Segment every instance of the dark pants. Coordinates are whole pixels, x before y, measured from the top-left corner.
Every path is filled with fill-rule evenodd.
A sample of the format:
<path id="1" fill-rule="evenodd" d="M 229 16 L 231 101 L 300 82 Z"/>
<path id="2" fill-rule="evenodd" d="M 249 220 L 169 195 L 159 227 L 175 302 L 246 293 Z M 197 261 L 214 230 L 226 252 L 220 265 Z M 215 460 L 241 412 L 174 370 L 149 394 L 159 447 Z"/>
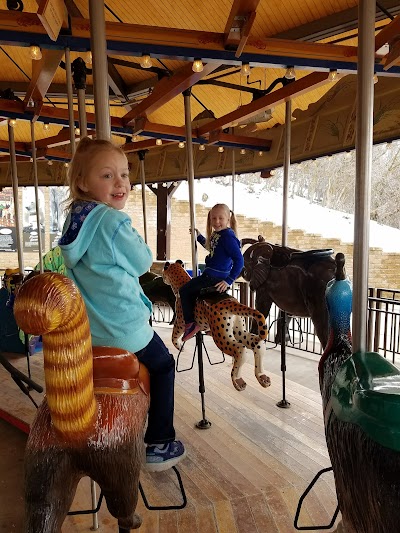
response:
<path id="1" fill-rule="evenodd" d="M 141 350 L 134 353 L 138 358 L 148 369 L 150 376 L 150 404 L 148 416 L 148 423 L 145 438 L 146 444 L 158 444 L 175 441 L 175 430 L 173 425 L 174 407 L 174 391 L 175 369 L 175 362 L 173 357 L 157 333 L 155 333 L 149 344 Z"/>
<path id="2" fill-rule="evenodd" d="M 196 300 L 202 288 L 210 287 L 216 285 L 221 279 L 216 278 L 204 273 L 197 277 L 193 278 L 184 285 L 179 290 L 185 324 L 194 322 L 194 312 Z"/>

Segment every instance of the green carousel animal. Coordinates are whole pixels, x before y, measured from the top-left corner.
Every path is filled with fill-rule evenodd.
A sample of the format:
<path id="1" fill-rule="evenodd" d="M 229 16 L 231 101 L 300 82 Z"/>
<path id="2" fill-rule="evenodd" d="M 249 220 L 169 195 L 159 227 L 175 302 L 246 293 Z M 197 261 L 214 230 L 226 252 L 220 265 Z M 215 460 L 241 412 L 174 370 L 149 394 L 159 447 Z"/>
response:
<path id="1" fill-rule="evenodd" d="M 329 314 L 329 339 L 319 365 L 320 385 L 323 402 L 326 439 L 335 479 L 339 507 L 343 520 L 336 531 L 343 533 L 400 533 L 399 511 L 400 491 L 400 372 L 395 366 L 377 353 L 352 353 L 350 322 L 352 295 L 351 285 L 344 272 L 344 254 L 336 254 L 337 269 L 336 278 L 327 283 L 326 298 Z"/>

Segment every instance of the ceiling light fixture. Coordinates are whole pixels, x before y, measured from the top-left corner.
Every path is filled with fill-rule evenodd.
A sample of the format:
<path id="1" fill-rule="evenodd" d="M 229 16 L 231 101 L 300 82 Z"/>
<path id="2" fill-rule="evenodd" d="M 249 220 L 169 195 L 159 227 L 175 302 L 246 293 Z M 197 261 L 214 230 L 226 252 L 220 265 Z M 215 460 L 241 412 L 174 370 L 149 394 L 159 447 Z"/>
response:
<path id="1" fill-rule="evenodd" d="M 149 54 L 144 53 L 141 58 L 140 61 L 140 66 L 145 69 L 153 67 L 152 66 L 152 62 L 151 58 Z"/>
<path id="2" fill-rule="evenodd" d="M 64 165 L 67 169 L 69 167 L 69 163 L 67 162 L 65 162 Z"/>
<path id="3" fill-rule="evenodd" d="M 204 151 L 205 149 L 205 145 L 204 144 L 200 144 L 199 147 L 199 151 Z"/>
<path id="4" fill-rule="evenodd" d="M 49 166 L 52 166 L 53 165 L 53 161 L 52 160 L 48 160 L 48 162 L 47 162 Z"/>
<path id="5" fill-rule="evenodd" d="M 331 82 L 336 80 L 338 76 L 338 73 L 336 69 L 331 69 L 329 73 L 328 80 L 331 81 Z"/>
<path id="6" fill-rule="evenodd" d="M 242 148 L 240 151 L 241 156 L 242 155 L 245 155 L 246 154 L 246 150 Z"/>
<path id="7" fill-rule="evenodd" d="M 10 119 L 9 118 L 8 123 L 10 126 L 10 127 L 14 128 L 16 126 L 16 122 L 17 123 L 15 119 Z"/>
<path id="8" fill-rule="evenodd" d="M 260 156 L 264 155 L 263 154 L 263 151 L 259 151 L 258 154 Z"/>
<path id="9" fill-rule="evenodd" d="M 32 98 L 29 98 L 27 105 L 28 108 L 34 108 L 35 104 Z"/>
<path id="10" fill-rule="evenodd" d="M 178 144 L 179 149 L 180 148 L 184 148 L 185 147 L 185 143 L 184 141 L 180 141 Z"/>
<path id="11" fill-rule="evenodd" d="M 158 146 L 162 145 L 162 139 L 158 138 L 157 137 L 155 144 Z"/>
<path id="12" fill-rule="evenodd" d="M 247 62 L 243 62 L 242 64 L 241 71 L 241 75 L 244 76 L 249 76 L 251 71 L 251 68 L 249 63 Z"/>
<path id="13" fill-rule="evenodd" d="M 50 129 L 50 125 L 49 124 L 44 122 L 43 125 L 43 129 L 44 131 L 48 131 Z"/>
<path id="14" fill-rule="evenodd" d="M 75 129 L 75 135 L 80 136 L 80 129 L 81 128 L 77 127 Z"/>
<path id="15" fill-rule="evenodd" d="M 201 58 L 195 58 L 193 62 L 192 69 L 195 72 L 202 72 L 204 68 L 204 66 Z"/>
<path id="16" fill-rule="evenodd" d="M 285 76 L 284 76 L 285 78 L 290 80 L 291 79 L 295 79 L 296 76 L 294 67 L 292 66 L 288 66 L 286 70 Z"/>
<path id="17" fill-rule="evenodd" d="M 42 53 L 40 47 L 36 45 L 31 45 L 30 48 L 30 56 L 32 60 L 40 60 L 42 57 Z"/>
<path id="18" fill-rule="evenodd" d="M 165 182 L 163 182 L 162 185 L 163 188 L 166 188 L 167 187 L 167 183 Z"/>
<path id="19" fill-rule="evenodd" d="M 224 147 L 223 146 L 219 146 L 218 148 L 218 152 L 223 153 L 224 151 Z"/>

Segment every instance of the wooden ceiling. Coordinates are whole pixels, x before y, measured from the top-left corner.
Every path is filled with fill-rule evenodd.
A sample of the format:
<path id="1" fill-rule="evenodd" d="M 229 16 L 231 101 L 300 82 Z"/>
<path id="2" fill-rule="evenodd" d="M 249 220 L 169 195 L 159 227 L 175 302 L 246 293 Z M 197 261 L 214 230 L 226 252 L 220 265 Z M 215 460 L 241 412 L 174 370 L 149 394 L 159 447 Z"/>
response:
<path id="1" fill-rule="evenodd" d="M 194 142 L 203 144 L 212 151 L 218 146 L 269 152 L 273 141 L 268 132 L 285 122 L 285 101 L 291 98 L 293 114 L 306 111 L 310 105 L 321 100 L 343 76 L 357 72 L 357 0 L 147 0 L 141 4 L 117 0 L 105 0 L 105 10 L 111 123 L 114 141 L 124 145 L 128 153 L 144 149 L 171 152 L 171 145 L 185 139 L 183 91 L 191 87 L 191 110 Z M 31 145 L 31 120 L 35 121 L 34 129 L 39 159 L 70 160 L 66 79 L 64 50 L 69 47 L 72 62 L 80 57 L 88 62 L 90 47 L 89 0 L 51 0 L 65 5 L 65 21 L 56 42 L 49 37 L 37 14 L 39 1 L 0 0 L 0 151 L 0 164 L 9 161 L 7 119 L 18 118 L 14 131 L 18 160 L 29 160 Z M 392 0 L 380 0 L 376 13 L 376 72 L 379 77 L 400 77 L 398 36 L 400 7 Z M 92 72 L 87 62 L 86 110 L 89 130 L 94 133 L 95 125 Z M 42 60 L 32 60 L 29 53 L 32 43 L 41 47 Z M 194 58 L 201 58 L 205 67 L 202 72 L 192 72 Z M 141 68 L 142 54 L 150 54 L 152 61 L 152 68 Z M 295 68 L 295 79 L 288 83 L 285 75 L 288 65 Z M 248 76 L 241 74 L 242 63 L 249 63 L 251 70 Z M 198 121 L 193 119 L 206 110 L 208 118 Z M 74 101 L 75 119 L 78 125 L 77 97 Z M 163 146 L 155 145 L 158 138 L 163 140 Z M 331 71 L 338 73 L 333 81 Z M 15 100 L 9 100 L 9 89 Z M 23 10 L 7 9 L 14 6 Z M 43 123 L 50 125 L 45 131 Z"/>

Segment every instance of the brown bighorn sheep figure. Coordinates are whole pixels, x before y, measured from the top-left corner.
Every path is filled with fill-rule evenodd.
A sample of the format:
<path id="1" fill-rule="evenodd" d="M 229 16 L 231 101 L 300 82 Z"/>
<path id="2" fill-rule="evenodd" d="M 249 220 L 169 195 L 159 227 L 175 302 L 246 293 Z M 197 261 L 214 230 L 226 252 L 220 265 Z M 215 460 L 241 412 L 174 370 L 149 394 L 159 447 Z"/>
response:
<path id="1" fill-rule="evenodd" d="M 119 531 L 124 532 L 140 527 L 141 519 L 135 512 L 138 496 L 138 484 L 141 465 L 144 461 L 143 429 L 149 405 L 149 378 L 147 370 L 141 365 L 134 354 L 116 348 L 102 347 L 92 349 L 90 331 L 84 303 L 78 290 L 71 280 L 58 273 L 45 273 L 34 277 L 21 286 L 15 301 L 14 312 L 17 323 L 26 332 L 42 336 L 43 344 L 46 396 L 39 408 L 28 438 L 25 457 L 25 473 L 26 533 L 58 533 L 69 510 L 80 478 L 87 475 L 97 482 L 103 491 L 110 513 L 118 519 Z"/>
<path id="2" fill-rule="evenodd" d="M 352 353 L 350 326 L 350 317 L 352 306 L 352 292 L 351 285 L 344 272 L 344 254 L 336 254 L 337 267 L 336 278 L 327 283 L 326 296 L 329 313 L 329 341 L 319 363 L 320 386 L 323 403 L 326 440 L 335 478 L 336 489 L 342 522 L 336 531 L 343 533 L 399 533 L 400 465 L 400 371 L 378 353 L 359 352 Z"/>
<path id="3" fill-rule="evenodd" d="M 333 278 L 335 273 L 335 262 L 332 256 L 333 252 L 331 249 L 303 251 L 266 242 L 263 237 L 259 236 L 258 241 L 251 239 L 242 239 L 242 247 L 246 244 L 252 244 L 244 253 L 244 261 L 243 278 L 250 283 L 250 289 L 256 293 L 256 302 L 255 306 L 264 316 L 268 317 L 272 303 L 290 315 L 302 317 L 311 317 L 318 337 L 323 347 L 326 346 L 328 335 L 328 317 L 324 294 L 327 282 Z"/>
<path id="4" fill-rule="evenodd" d="M 271 379 L 265 375 L 263 368 L 263 356 L 266 350 L 264 340 L 267 335 L 264 315 L 242 304 L 232 297 L 225 293 L 201 298 L 197 300 L 195 311 L 195 319 L 203 331 L 210 331 L 216 346 L 224 353 L 232 356 L 234 360 L 231 373 L 232 382 L 236 390 L 241 391 L 245 389 L 246 383 L 240 375 L 241 367 L 244 361 L 244 353 L 246 348 L 253 351 L 255 363 L 255 377 L 263 387 L 268 387 Z M 179 296 L 179 290 L 181 286 L 190 280 L 190 276 L 183 267 L 181 260 L 171 264 L 167 262 L 164 267 L 163 276 L 164 281 L 173 288 L 176 298 L 176 318 L 172 334 L 172 342 L 177 349 L 181 348 L 180 338 L 184 332 L 184 322 L 181 302 Z M 246 316 L 256 320 L 258 333 L 252 334 L 246 330 L 245 321 Z"/>

